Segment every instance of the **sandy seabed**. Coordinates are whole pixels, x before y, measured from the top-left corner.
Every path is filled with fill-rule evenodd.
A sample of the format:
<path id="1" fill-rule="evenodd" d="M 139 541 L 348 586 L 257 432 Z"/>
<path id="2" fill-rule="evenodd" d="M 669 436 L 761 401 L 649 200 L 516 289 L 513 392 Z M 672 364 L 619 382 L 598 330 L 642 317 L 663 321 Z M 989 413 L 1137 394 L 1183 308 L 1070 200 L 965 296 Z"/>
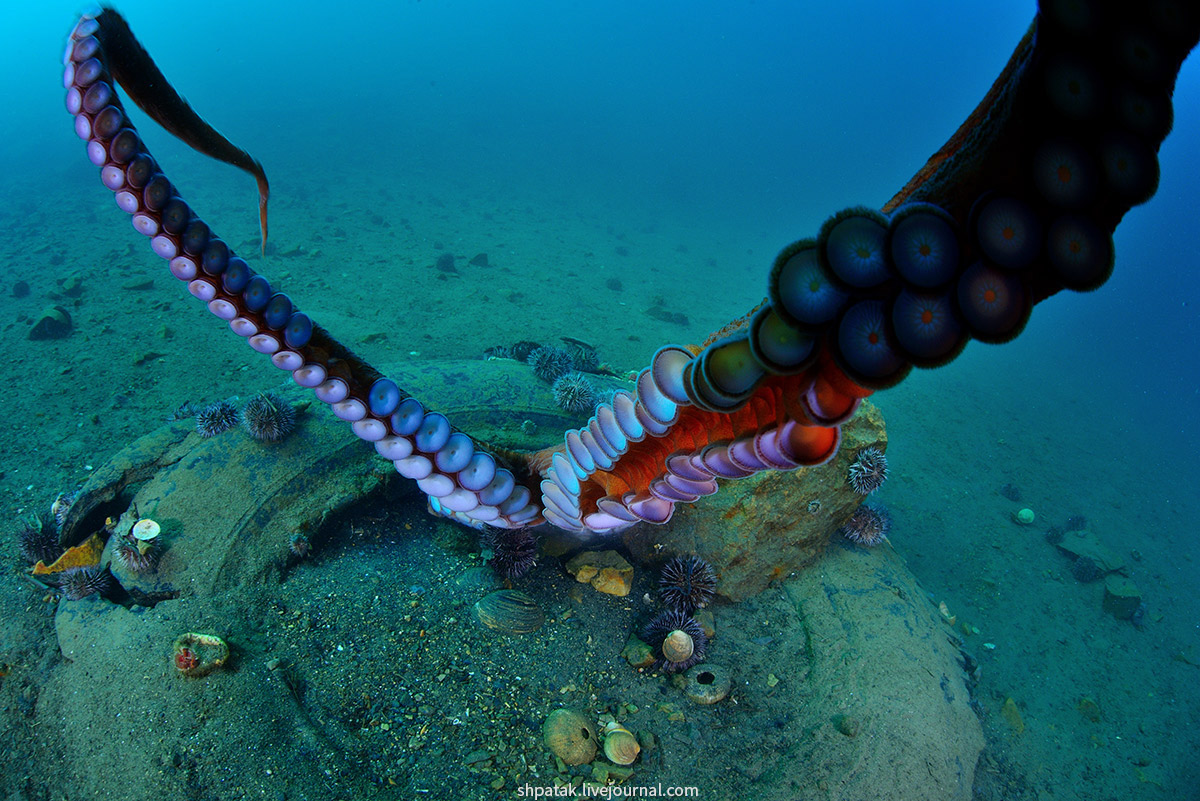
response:
<path id="1" fill-rule="evenodd" d="M 1187 798 L 1200 779 L 1194 755 L 1200 749 L 1196 571 L 1198 507 L 1194 458 L 1183 473 L 1163 468 L 1175 458 L 1168 427 L 1151 418 L 1128 418 L 1105 397 L 1068 378 L 1072 372 L 1020 341 L 998 349 L 972 346 L 954 366 L 919 375 L 875 398 L 889 424 L 892 479 L 878 495 L 895 519 L 890 540 L 928 592 L 974 632 L 962 635 L 979 668 L 974 702 L 989 741 L 976 770 L 975 796 L 985 799 Z M 271 254 L 253 263 L 326 327 L 369 360 L 472 358 L 494 343 L 574 337 L 590 342 L 615 370 L 639 369 L 661 343 L 696 342 L 761 299 L 770 258 L 783 242 L 759 241 L 752 231 L 654 218 L 649 211 L 575 195 L 528 195 L 466 175 L 432 181 L 417 168 L 397 183 L 385 168 L 353 172 L 316 193 L 301 171 L 276 173 Z M 17 798 L 54 737 L 31 729 L 40 692 L 60 662 L 48 595 L 25 580 L 16 554 L 15 525 L 85 479 L 90 469 L 165 419 L 182 403 L 250 395 L 276 386 L 281 375 L 203 311 L 133 232 L 98 182 L 86 192 L 62 190 L 33 209 L 0 206 L 1 252 L 30 282 L 30 297 L 12 297 L 13 272 L 0 289 L 0 337 L 10 358 L 0 474 L 5 582 L 0 585 L 0 729 L 5 742 L 0 789 Z M 1090 529 L 1125 557 L 1149 609 L 1141 629 L 1102 611 L 1102 584 L 1080 584 L 1042 532 L 1076 514 L 1085 515 Z M 205 182 L 196 205 L 241 253 L 254 254 L 257 242 L 247 181 L 184 156 L 174 171 Z M 76 331 L 64 341 L 30 342 L 25 335 L 40 310 L 57 303 L 70 311 Z M 61 281 L 76 273 L 84 279 L 78 297 L 61 297 Z M 1019 527 L 1010 518 L 1023 505 L 1038 513 L 1034 526 Z M 1021 730 L 1000 712 L 1009 698 L 1020 712 Z M 446 251 L 456 256 L 453 272 L 434 266 Z M 76 210 L 66 223 L 51 210 L 67 204 Z M 1019 503 L 1000 494 L 1005 484 L 1020 492 Z M 687 316 L 676 322 L 662 319 L 661 310 Z M 735 277 L 713 292 L 715 276 Z M 488 267 L 467 263 L 486 252 Z"/>

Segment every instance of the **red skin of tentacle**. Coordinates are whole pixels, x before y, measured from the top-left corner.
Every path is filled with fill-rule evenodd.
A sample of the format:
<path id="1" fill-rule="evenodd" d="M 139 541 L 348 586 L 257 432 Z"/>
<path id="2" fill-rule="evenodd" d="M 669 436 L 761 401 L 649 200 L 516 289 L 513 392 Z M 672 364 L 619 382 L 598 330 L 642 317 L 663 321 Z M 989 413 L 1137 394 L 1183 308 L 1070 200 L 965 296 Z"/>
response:
<path id="1" fill-rule="evenodd" d="M 680 408 L 679 419 L 665 437 L 649 437 L 633 444 L 609 471 L 597 471 L 583 483 L 580 500 L 584 513 L 594 510 L 596 500 L 606 495 L 619 498 L 626 492 L 645 492 L 651 481 L 663 474 L 666 458 L 678 452 L 694 453 L 707 445 L 757 433 L 792 419 L 810 429 L 795 435 L 793 445 L 811 448 L 814 453 L 833 446 L 837 431 L 810 420 L 799 400 L 811 385 L 821 408 L 828 412 L 850 408 L 856 400 L 870 396 L 874 390 L 856 384 L 838 367 L 824 345 L 814 366 L 798 376 L 772 377 L 761 383 L 745 406 L 729 416 L 689 407 Z M 972 199 L 978 196 L 980 183 L 994 180 L 995 171 L 1008 169 L 1006 162 L 996 156 L 1018 148 L 1006 146 L 1005 136 L 1015 136 L 1010 127 L 995 128 L 996 115 L 1002 116 L 1032 51 L 1034 29 L 1032 25 L 984 99 L 946 144 L 936 152 L 908 184 L 882 208 L 887 213 L 911 199 L 937 202 L 965 226 Z M 715 331 L 701 347 L 688 346 L 693 353 L 699 353 L 705 346 L 746 329 L 755 310 Z M 1049 293 L 1034 291 L 1039 301 Z"/>

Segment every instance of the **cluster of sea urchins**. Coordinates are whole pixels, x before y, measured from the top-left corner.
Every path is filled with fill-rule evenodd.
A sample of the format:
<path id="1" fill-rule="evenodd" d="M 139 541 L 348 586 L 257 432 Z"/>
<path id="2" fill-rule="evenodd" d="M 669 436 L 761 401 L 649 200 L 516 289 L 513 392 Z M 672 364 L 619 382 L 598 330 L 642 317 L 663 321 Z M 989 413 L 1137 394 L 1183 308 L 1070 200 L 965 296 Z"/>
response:
<path id="1" fill-rule="evenodd" d="M 643 630 L 643 639 L 653 650 L 657 666 L 667 672 L 680 672 L 702 662 L 709 642 L 702 628 L 692 615 L 711 601 L 716 589 L 716 574 L 711 565 L 694 555 L 674 557 L 665 564 L 660 574 L 659 594 L 667 610 L 650 621 Z"/>
<path id="2" fill-rule="evenodd" d="M 206 438 L 213 437 L 240 425 L 253 438 L 267 443 L 283 439 L 294 429 L 296 415 L 293 406 L 274 393 L 260 393 L 248 401 L 240 411 L 232 401 L 224 400 L 210 404 L 200 409 L 195 416 L 197 433 Z"/>

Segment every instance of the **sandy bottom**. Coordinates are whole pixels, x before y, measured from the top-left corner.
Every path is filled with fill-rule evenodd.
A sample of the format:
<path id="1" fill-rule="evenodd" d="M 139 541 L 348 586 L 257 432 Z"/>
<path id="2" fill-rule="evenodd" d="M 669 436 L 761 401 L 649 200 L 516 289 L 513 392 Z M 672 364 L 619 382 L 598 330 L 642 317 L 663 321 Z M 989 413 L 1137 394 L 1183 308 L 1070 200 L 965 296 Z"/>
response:
<path id="1" fill-rule="evenodd" d="M 976 797 L 988 799 L 1188 798 L 1200 781 L 1200 680 L 1196 578 L 1198 508 L 1194 458 L 1182 467 L 1156 420 L 1124 421 L 1105 396 L 1089 393 L 1020 341 L 1001 348 L 971 348 L 953 367 L 917 376 L 876 398 L 889 424 L 892 479 L 879 495 L 895 517 L 891 541 L 929 592 L 974 632 L 963 636 L 979 667 L 976 703 L 989 742 L 976 774 Z M 386 165 L 310 192 L 276 192 L 272 253 L 260 268 L 328 329 L 369 360 L 475 357 L 496 342 L 571 336 L 593 343 L 614 369 L 640 369 L 660 343 L 697 341 L 762 298 L 769 259 L 781 242 L 756 240 L 755 232 L 680 223 L 577 197 L 518 196 L 508 187 L 462 180 L 388 182 Z M 273 387 L 282 376 L 203 311 L 151 253 L 97 183 L 30 209 L 0 208 L 0 254 L 30 282 L 30 297 L 12 298 L 13 272 L 0 287 L 0 340 L 10 357 L 0 433 L 0 509 L 6 582 L 0 585 L 0 683 L 50 670 L 58 656 L 46 595 L 23 580 L 14 538 L 16 522 L 83 482 L 90 468 L 169 416 L 179 404 L 252 394 Z M 1079 583 L 1042 531 L 1074 514 L 1125 558 L 1149 608 L 1141 630 L 1102 611 L 1102 585 Z M 254 254 L 256 233 L 247 183 L 184 157 L 176 171 L 206 183 L 194 202 L 240 252 Z M 44 306 L 68 308 L 76 331 L 64 341 L 29 342 L 28 327 Z M 10 687 L 0 719 L 6 742 L 30 735 L 21 726 L 36 698 Z M 1020 528 L 1010 515 L 1024 505 L 1037 511 L 1036 524 Z M 283 172 L 273 177 L 279 187 L 311 184 L 311 177 Z M 75 274 L 83 279 L 78 297 L 63 296 L 61 282 Z M 1020 714 L 1022 728 L 1000 712 L 1010 697 Z M 452 273 L 434 266 L 444 251 L 457 256 Z M 733 275 L 718 289 L 696 275 Z M 65 223 L 51 209 L 70 204 L 77 212 Z M 1019 503 L 1000 495 L 1006 483 L 1020 491 Z M 478 253 L 487 253 L 488 267 L 467 264 Z M 663 320 L 663 311 L 686 316 L 686 322 Z M 20 765 L 5 765 L 5 776 L 20 776 Z"/>

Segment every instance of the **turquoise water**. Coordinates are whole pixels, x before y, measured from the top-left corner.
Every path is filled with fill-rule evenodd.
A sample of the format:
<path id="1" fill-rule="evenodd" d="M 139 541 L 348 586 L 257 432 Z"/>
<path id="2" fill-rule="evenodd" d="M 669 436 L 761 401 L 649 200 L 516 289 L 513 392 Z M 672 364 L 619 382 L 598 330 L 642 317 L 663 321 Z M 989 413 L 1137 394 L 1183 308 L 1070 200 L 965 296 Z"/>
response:
<path id="1" fill-rule="evenodd" d="M 762 299 L 774 253 L 846 205 L 882 205 L 950 135 L 988 89 L 1035 12 L 1031 3 L 865 2 L 798 9 L 794 3 L 460 3 L 423 1 L 356 5 L 126 2 L 119 9 L 181 93 L 228 137 L 261 158 L 273 182 L 273 243 L 318 255 L 266 268 L 337 335 L 358 337 L 368 359 L 472 358 L 496 342 L 572 335 L 593 343 L 615 367 L 638 370 L 666 341 L 697 342 Z M 1007 798 L 1178 797 L 1196 781 L 1196 732 L 1177 728 L 1200 716 L 1196 684 L 1200 443 L 1199 262 L 1200 70 L 1188 62 L 1175 89 L 1175 129 L 1161 149 L 1158 195 L 1129 213 L 1117 232 L 1114 278 L 1093 294 L 1062 293 L 1037 307 L 1024 334 L 1005 346 L 970 345 L 957 361 L 876 396 L 890 429 L 894 481 L 881 493 L 897 520 L 892 539 L 927 591 L 984 629 L 966 640 L 985 667 L 979 708 L 995 762 L 1024 783 Z M 78 7 L 58 1 L 4 10 L 5 190 L 0 209 L 7 277 L 0 287 L 0 314 L 16 380 L 3 402 L 11 420 L 0 499 L 10 520 L 41 506 L 186 399 L 254 393 L 275 381 L 162 278 L 150 293 L 116 292 L 124 281 L 161 268 L 101 187 L 63 108 L 59 56 Z M 1095 587 L 1079 588 L 1041 537 L 1010 525 L 1011 503 L 997 493 L 1011 483 L 1047 525 L 1082 513 L 1102 539 L 1128 554 L 1152 620 L 1141 630 L 1102 615 Z M 152 150 L 198 211 L 243 251 L 257 234 L 252 182 L 190 153 L 134 112 Z M 25 340 L 28 324 L 70 273 L 86 276 L 85 304 L 73 313 L 86 336 L 47 346 Z M 424 271 L 441 245 L 463 256 L 485 249 L 502 270 L 443 282 Z M 1009 696 L 1025 709 L 1026 730 L 1015 736 L 999 714 Z M 679 326 L 643 314 L 657 297 L 688 320 Z M 1076 708 L 1081 698 L 1097 698 L 1104 720 L 1090 729 Z M 31 284 L 31 299 L 9 297 L 17 280 Z M 612 278 L 625 287 L 620 297 L 601 289 Z"/>

